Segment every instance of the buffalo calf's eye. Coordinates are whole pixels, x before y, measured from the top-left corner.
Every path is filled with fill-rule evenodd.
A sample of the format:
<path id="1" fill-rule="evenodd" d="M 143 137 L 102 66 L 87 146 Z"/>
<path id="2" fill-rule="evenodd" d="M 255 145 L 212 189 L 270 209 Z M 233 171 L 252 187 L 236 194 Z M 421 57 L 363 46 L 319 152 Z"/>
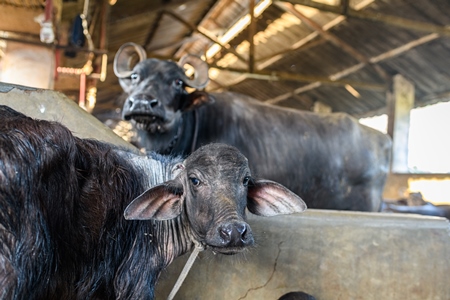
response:
<path id="1" fill-rule="evenodd" d="M 200 180 L 194 177 L 191 177 L 190 179 L 192 183 L 194 186 L 198 186 L 200 184 Z"/>

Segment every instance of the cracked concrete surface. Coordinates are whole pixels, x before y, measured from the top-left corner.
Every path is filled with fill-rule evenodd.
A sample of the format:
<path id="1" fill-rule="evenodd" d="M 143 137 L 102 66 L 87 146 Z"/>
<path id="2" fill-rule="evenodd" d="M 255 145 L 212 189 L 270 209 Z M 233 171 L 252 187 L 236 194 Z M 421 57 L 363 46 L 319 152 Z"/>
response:
<path id="1" fill-rule="evenodd" d="M 249 294 L 253 291 L 256 291 L 264 288 L 269 284 L 273 277 L 276 271 L 277 266 L 279 257 L 281 252 L 281 248 L 280 247 L 283 242 L 279 242 L 281 243 L 278 243 L 278 253 L 273 264 L 273 269 L 271 274 L 267 281 L 262 285 L 260 286 L 251 288 L 248 290 L 247 291 L 244 296 L 239 298 L 238 300 L 246 299 Z"/>
<path id="2" fill-rule="evenodd" d="M 449 223 L 447 219 L 421 216 L 390 214 L 311 210 L 302 214 L 267 218 L 249 216 L 249 221 L 258 245 L 243 256 L 226 256 L 204 253 L 194 265 L 175 299 L 236 299 L 255 300 L 268 299 L 275 300 L 285 293 L 293 291 L 303 291 L 314 296 L 318 300 L 362 300 L 397 299 L 420 300 L 426 299 L 447 300 L 450 293 L 448 282 L 448 272 L 450 268 L 450 254 Z M 165 299 L 173 285 L 187 258 L 185 255 L 174 262 L 162 276 L 157 286 L 156 299 Z"/>

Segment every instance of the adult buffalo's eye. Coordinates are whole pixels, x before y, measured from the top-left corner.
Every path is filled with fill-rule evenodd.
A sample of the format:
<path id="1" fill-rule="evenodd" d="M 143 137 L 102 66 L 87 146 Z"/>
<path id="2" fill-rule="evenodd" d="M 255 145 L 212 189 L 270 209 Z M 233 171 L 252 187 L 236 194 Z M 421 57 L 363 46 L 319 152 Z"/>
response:
<path id="1" fill-rule="evenodd" d="M 175 81 L 174 79 L 174 85 L 179 88 L 182 88 L 184 86 L 184 82 L 180 79 L 176 79 Z"/>
<path id="2" fill-rule="evenodd" d="M 190 179 L 192 183 L 194 186 L 198 186 L 200 184 L 200 180 L 194 177 L 191 177 Z"/>
<path id="3" fill-rule="evenodd" d="M 246 176 L 245 178 L 244 176 L 243 183 L 244 186 L 248 186 L 250 182 L 251 179 L 250 176 Z"/>
<path id="4" fill-rule="evenodd" d="M 132 81 L 137 81 L 139 79 L 139 75 L 136 73 L 132 73 L 131 76 L 130 75 Z"/>

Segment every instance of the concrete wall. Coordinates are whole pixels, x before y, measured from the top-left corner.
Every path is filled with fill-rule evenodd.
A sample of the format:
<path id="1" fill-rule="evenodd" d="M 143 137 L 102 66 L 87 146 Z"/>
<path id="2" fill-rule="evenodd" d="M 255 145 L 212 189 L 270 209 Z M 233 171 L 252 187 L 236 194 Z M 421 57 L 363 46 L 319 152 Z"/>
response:
<path id="1" fill-rule="evenodd" d="M 31 117 L 41 119 L 60 122 L 67 126 L 76 136 L 88 138 L 93 138 L 136 150 L 136 148 L 118 136 L 105 125 L 97 119 L 82 109 L 74 102 L 61 93 L 49 90 L 43 90 L 20 86 L 2 83 L 0 81 L 0 105 L 6 105 Z"/>
<path id="2" fill-rule="evenodd" d="M 446 219 L 392 214 L 307 210 L 304 214 L 267 218 L 251 216 L 249 222 L 254 232 L 258 244 L 256 248 L 237 256 L 214 255 L 206 251 L 200 254 L 175 299 L 244 299 L 248 300 L 265 299 L 277 299 L 287 292 L 300 290 L 315 296 L 317 300 L 353 299 L 376 300 L 404 299 L 413 300 L 448 300 L 450 296 L 450 286 L 448 278 L 450 270 L 450 232 L 449 223 Z M 188 255 L 177 259 L 162 276 L 158 285 L 156 299 L 165 299 L 172 288 Z"/>

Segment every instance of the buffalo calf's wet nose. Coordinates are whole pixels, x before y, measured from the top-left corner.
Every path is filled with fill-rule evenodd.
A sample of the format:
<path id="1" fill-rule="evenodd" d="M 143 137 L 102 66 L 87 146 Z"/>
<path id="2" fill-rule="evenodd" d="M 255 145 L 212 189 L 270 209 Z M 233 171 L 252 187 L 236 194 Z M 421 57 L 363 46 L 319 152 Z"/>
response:
<path id="1" fill-rule="evenodd" d="M 236 222 L 232 223 L 228 223 L 218 227 L 218 232 L 223 241 L 224 246 L 234 247 L 237 246 L 241 247 L 253 244 L 253 236 L 250 228 L 246 223 L 242 222 Z"/>

